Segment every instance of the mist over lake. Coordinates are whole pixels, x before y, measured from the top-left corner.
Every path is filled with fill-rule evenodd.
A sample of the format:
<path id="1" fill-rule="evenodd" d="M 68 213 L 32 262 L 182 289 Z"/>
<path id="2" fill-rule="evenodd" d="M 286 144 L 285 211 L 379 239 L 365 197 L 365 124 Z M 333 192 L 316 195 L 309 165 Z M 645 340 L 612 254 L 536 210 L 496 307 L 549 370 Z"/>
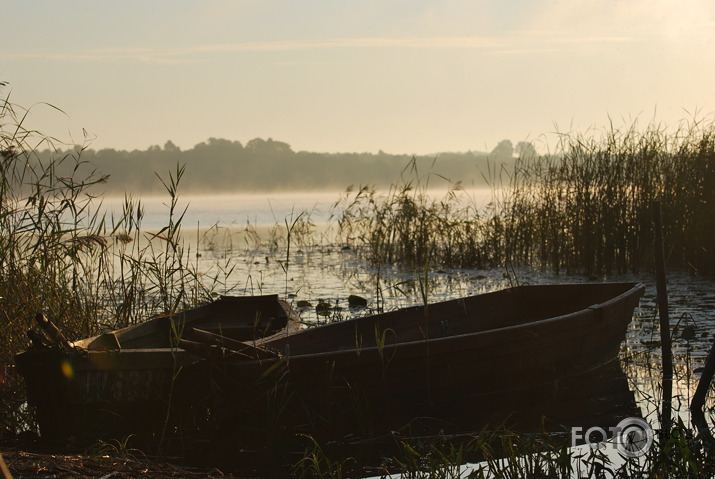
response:
<path id="1" fill-rule="evenodd" d="M 243 228 L 249 225 L 256 227 L 270 227 L 292 222 L 302 213 L 316 226 L 325 226 L 331 219 L 331 215 L 340 213 L 340 206 L 336 206 L 344 192 L 336 191 L 295 191 L 260 193 L 180 194 L 177 211 L 180 215 L 186 209 L 182 222 L 185 229 L 194 227 L 207 228 L 214 226 Z M 169 214 L 169 200 L 167 196 L 151 195 L 138 198 L 144 212 L 142 227 L 148 230 L 157 230 L 167 225 Z M 492 198 L 492 191 L 488 188 L 480 188 L 464 191 L 463 201 L 473 201 L 479 206 L 485 206 Z M 110 196 L 103 199 L 103 206 L 108 213 L 116 218 L 121 216 L 125 198 L 116 196 Z M 447 195 L 447 189 L 432 189 L 428 193 L 431 198 L 438 199 Z"/>
<path id="2" fill-rule="evenodd" d="M 179 212 L 186 210 L 182 223 L 186 229 L 197 226 L 204 228 L 214 226 L 243 227 L 249 224 L 256 226 L 271 226 L 277 224 L 283 224 L 284 220 L 304 212 L 309 213 L 314 221 L 323 223 L 328 221 L 332 204 L 338 199 L 338 193 L 318 192 L 292 192 L 288 193 L 268 193 L 205 194 L 181 196 L 179 202 Z M 168 198 L 159 196 L 148 196 L 139 198 L 144 210 L 142 226 L 150 230 L 159 229 L 167 224 L 169 212 Z M 108 210 L 120 215 L 125 199 L 117 197 L 105 198 L 104 205 Z"/>

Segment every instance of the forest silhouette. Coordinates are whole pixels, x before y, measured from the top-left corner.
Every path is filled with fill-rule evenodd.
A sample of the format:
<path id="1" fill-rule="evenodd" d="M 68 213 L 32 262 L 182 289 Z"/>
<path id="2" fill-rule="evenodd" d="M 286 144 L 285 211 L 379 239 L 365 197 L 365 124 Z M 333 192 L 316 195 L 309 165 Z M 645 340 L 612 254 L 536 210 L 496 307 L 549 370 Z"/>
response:
<path id="1" fill-rule="evenodd" d="M 486 186 L 490 177 L 498 173 L 502 165 L 513 166 L 515 152 L 534 151 L 530 144 L 522 142 L 515 148 L 509 140 L 504 140 L 490 153 L 474 151 L 417 156 L 404 154 L 374 153 L 322 153 L 303 151 L 296 152 L 286 143 L 270 139 L 255 138 L 244 144 L 238 141 L 211 138 L 187 150 L 182 150 L 171 141 L 167 141 L 163 147 L 152 146 L 145 150 L 83 149 L 81 156 L 85 163 L 82 168 L 92 168 L 110 177 L 104 186 L 107 193 L 156 194 L 163 193 L 163 187 L 156 174 L 164 176 L 178 165 L 185 165 L 186 173 L 182 181 L 182 191 L 193 194 L 228 192 L 323 191 L 365 186 L 386 187 L 398 179 L 408 164 L 416 166 L 420 175 L 433 173 L 454 183 L 460 183 L 466 187 Z M 54 152 L 46 151 L 41 156 L 49 159 Z"/>

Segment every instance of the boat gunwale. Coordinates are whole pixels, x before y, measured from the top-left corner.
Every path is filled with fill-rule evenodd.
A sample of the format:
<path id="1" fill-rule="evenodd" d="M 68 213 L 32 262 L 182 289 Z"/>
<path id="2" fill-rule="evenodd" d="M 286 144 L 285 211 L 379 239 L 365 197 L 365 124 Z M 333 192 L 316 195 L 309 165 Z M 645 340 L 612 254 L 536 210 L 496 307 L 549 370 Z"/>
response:
<path id="1" fill-rule="evenodd" d="M 531 327 L 547 325 L 551 323 L 564 321 L 569 318 L 583 314 L 591 310 L 599 309 L 622 301 L 626 298 L 635 295 L 640 290 L 639 298 L 645 289 L 645 285 L 641 282 L 612 282 L 608 283 L 582 283 L 581 286 L 592 286 L 607 285 L 611 286 L 626 285 L 633 286 L 618 295 L 601 302 L 593 304 L 572 312 L 525 323 L 454 335 L 400 342 L 385 345 L 381 348 L 377 346 L 369 346 L 358 348 L 340 349 L 302 354 L 286 354 L 281 357 L 273 359 L 252 360 L 240 360 L 239 365 L 258 365 L 263 366 L 281 361 L 288 361 L 296 359 L 313 359 L 327 356 L 333 358 L 337 355 L 353 355 L 359 350 L 360 354 L 373 352 L 381 349 L 383 353 L 397 349 L 425 343 L 440 344 L 457 340 L 499 333 L 503 333 Z M 471 296 L 463 298 L 457 298 L 431 304 L 427 306 L 445 304 L 478 297 L 486 294 L 516 291 L 522 288 L 546 286 L 578 286 L 580 283 L 560 283 L 551 285 L 524 285 Z M 372 317 L 415 309 L 423 309 L 424 306 L 417 305 L 398 309 L 393 311 L 371 315 Z M 365 316 L 348 320 L 354 322 L 371 316 Z M 271 348 L 270 344 L 262 344 L 259 340 L 256 345 Z M 320 328 L 330 327 L 335 322 L 315 327 Z M 301 332 L 311 331 L 312 328 Z M 271 340 L 275 338 L 265 338 Z"/>

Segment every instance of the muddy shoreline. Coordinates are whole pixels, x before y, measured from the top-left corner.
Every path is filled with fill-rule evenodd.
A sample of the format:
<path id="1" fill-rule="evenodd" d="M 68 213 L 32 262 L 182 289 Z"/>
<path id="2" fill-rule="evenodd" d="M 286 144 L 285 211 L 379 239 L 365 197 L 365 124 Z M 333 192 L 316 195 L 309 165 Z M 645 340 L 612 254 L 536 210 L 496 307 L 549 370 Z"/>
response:
<path id="1" fill-rule="evenodd" d="M 104 455 L 71 454 L 63 452 L 31 448 L 16 449 L 11 446 L 0 447 L 0 452 L 13 478 L 34 479 L 96 478 L 117 479 L 147 477 L 159 479 L 180 478 L 212 478 L 233 479 L 246 478 L 215 468 L 203 468 L 183 466 L 160 460 L 123 458 Z"/>

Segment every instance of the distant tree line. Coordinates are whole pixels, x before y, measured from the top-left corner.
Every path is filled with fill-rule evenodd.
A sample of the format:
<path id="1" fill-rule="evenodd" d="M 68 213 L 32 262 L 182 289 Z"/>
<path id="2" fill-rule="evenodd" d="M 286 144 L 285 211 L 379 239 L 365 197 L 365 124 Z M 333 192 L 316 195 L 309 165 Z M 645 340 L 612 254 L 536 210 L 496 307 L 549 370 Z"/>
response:
<path id="1" fill-rule="evenodd" d="M 407 165 L 411 163 L 413 156 L 390 154 L 381 151 L 377 153 L 321 153 L 302 151 L 296 152 L 286 143 L 270 139 L 255 138 L 244 144 L 238 141 L 211 138 L 184 152 L 171 141 L 167 141 L 163 147 L 153 146 L 145 150 L 128 151 L 111 149 L 85 150 L 80 157 L 87 162 L 86 168 L 96 168 L 100 173 L 110 175 L 105 187 L 107 193 L 153 194 L 164 192 L 156 173 L 164 177 L 178 165 L 186 165 L 186 172 L 181 184 L 182 191 L 190 193 L 211 192 L 260 192 L 264 191 L 344 189 L 351 185 L 357 187 L 366 185 L 384 187 L 396 182 Z M 465 187 L 486 185 L 489 178 L 493 179 L 503 165 L 512 167 L 517 155 L 533 152 L 533 146 L 523 142 L 514 147 L 510 140 L 502 140 L 491 153 L 481 152 L 441 153 L 429 156 L 415 157 L 415 164 L 423 177 L 432 172 L 455 183 L 460 181 Z"/>

